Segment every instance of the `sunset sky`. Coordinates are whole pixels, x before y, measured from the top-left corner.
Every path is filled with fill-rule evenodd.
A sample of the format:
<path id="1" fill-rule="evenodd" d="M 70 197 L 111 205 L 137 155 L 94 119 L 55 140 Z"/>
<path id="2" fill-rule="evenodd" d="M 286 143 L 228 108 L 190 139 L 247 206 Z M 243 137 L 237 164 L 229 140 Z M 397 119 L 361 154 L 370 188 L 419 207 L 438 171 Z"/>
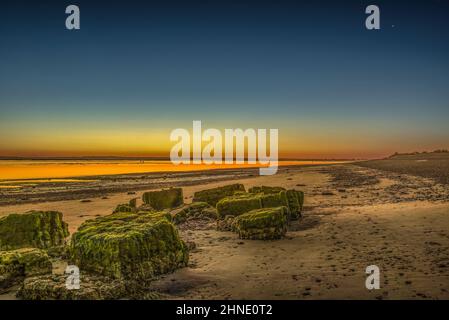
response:
<path id="1" fill-rule="evenodd" d="M 396 151 L 405 152 L 449 148 L 449 1 L 341 1 L 341 5 L 324 1 L 203 1 L 165 2 L 123 1 L 17 1 L 0 4 L 0 156 L 77 156 L 96 155 L 127 156 L 167 156 L 172 144 L 169 139 L 170 131 L 178 127 L 190 129 L 194 120 L 202 120 L 204 128 L 279 128 L 280 157 L 299 158 L 369 158 L 386 156 Z M 365 6 L 376 3 L 381 8 L 381 30 L 369 31 L 365 28 Z M 65 30 L 65 7 L 70 4 L 78 4 L 81 11 L 81 31 Z"/>

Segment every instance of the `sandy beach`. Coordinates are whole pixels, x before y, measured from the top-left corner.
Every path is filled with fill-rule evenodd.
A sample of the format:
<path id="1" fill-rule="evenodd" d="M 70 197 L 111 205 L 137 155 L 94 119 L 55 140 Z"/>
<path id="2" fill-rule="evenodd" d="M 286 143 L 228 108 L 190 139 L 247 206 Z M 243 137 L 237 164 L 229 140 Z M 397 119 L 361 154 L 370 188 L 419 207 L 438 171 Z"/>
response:
<path id="1" fill-rule="evenodd" d="M 449 299 L 449 186 L 427 178 L 359 166 L 355 164 L 339 164 L 330 166 L 282 167 L 276 176 L 257 176 L 249 169 L 227 174 L 216 179 L 192 182 L 183 186 L 185 202 L 189 204 L 195 191 L 228 184 L 232 181 L 243 183 L 246 188 L 257 185 L 279 186 L 304 190 L 306 199 L 303 218 L 292 223 L 284 239 L 272 241 L 240 240 L 236 233 L 217 231 L 215 222 L 187 223 L 179 227 L 182 238 L 196 246 L 190 253 L 190 261 L 188 267 L 162 277 L 152 283 L 151 290 L 159 292 L 166 299 Z M 30 210 L 57 210 L 62 212 L 72 234 L 84 220 L 110 214 L 117 204 L 140 196 L 144 189 L 79 199 L 0 206 L 0 217 L 13 212 L 24 212 Z M 365 268 L 373 264 L 379 266 L 381 273 L 381 290 L 370 290 L 365 289 Z M 11 292 L 2 297 L 11 297 Z"/>
<path id="2" fill-rule="evenodd" d="M 422 308 L 414 300 L 449 300 L 449 0 L 417 1 L 227 1 L 81 1 L 73 3 L 26 1 L 4 1 L 0 15 L 2 40 L 0 86 L 0 300 L 40 301 L 115 300 L 157 300 L 145 313 L 208 318 L 275 315 L 304 316 L 302 305 L 312 305 L 313 311 L 352 311 L 345 301 L 323 309 L 312 300 L 367 300 L 380 305 L 377 300 L 406 300 L 409 305 L 400 311 L 420 308 L 428 314 L 436 308 Z"/>

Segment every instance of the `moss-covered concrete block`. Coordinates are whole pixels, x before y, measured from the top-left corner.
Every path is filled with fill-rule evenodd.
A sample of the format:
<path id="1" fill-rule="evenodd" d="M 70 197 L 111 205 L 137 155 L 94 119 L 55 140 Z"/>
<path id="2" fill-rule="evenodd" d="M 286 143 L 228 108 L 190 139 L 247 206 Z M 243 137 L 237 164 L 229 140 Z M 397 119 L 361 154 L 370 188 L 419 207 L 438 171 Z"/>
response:
<path id="1" fill-rule="evenodd" d="M 227 216 L 237 216 L 247 212 L 255 209 L 262 208 L 262 200 L 260 194 L 243 194 L 239 195 L 225 198 L 219 201 L 216 206 L 219 218 L 221 219 Z"/>
<path id="2" fill-rule="evenodd" d="M 188 205 L 184 208 L 173 215 L 173 222 L 176 224 L 180 224 L 192 219 L 216 220 L 218 216 L 217 211 L 214 207 L 205 202 L 195 202 Z"/>
<path id="3" fill-rule="evenodd" d="M 249 193 L 236 195 L 232 197 L 228 197 L 221 200 L 217 203 L 217 207 L 218 217 L 222 218 L 228 215 L 233 216 L 237 216 L 255 209 L 275 207 L 283 206 L 288 207 L 288 200 L 286 195 L 286 191 L 281 191 L 277 193 L 267 193 L 269 194 L 259 193 L 255 194 L 253 193 Z"/>
<path id="4" fill-rule="evenodd" d="M 220 187 L 208 189 L 200 191 L 194 193 L 193 202 L 205 202 L 215 207 L 218 202 L 222 199 L 226 197 L 232 196 L 237 193 L 245 192 L 245 188 L 244 188 L 243 184 L 233 184 Z"/>
<path id="5" fill-rule="evenodd" d="M 295 220 L 301 217 L 301 214 L 303 206 L 304 198 L 304 194 L 302 191 L 292 190 L 288 190 L 287 189 L 286 194 L 288 201 L 288 207 L 290 208 L 291 216 L 291 220 Z"/>
<path id="6" fill-rule="evenodd" d="M 16 296 L 26 300 L 109 300 L 122 298 L 128 293 L 124 282 L 120 280 L 116 280 L 99 276 L 90 276 L 80 273 L 80 289 L 74 290 L 67 289 L 66 284 L 67 275 L 50 275 L 38 276 L 25 279 Z"/>
<path id="7" fill-rule="evenodd" d="M 166 212 L 159 213 L 145 212 L 133 213 L 119 212 L 111 215 L 84 222 L 72 237 L 71 246 L 71 256 L 73 261 L 80 269 L 97 274 L 119 279 L 143 280 L 152 278 L 157 275 L 173 271 L 178 268 L 186 265 L 188 261 L 188 250 L 185 244 L 180 238 L 177 230 L 171 222 L 171 215 Z"/>
<path id="8" fill-rule="evenodd" d="M 15 271 L 22 275 L 26 276 L 30 276 L 42 274 L 51 273 L 52 271 L 52 264 L 48 255 L 45 251 L 40 249 L 34 248 L 21 248 L 21 249 L 6 251 L 0 251 L 0 270 L 4 270 Z"/>
<path id="9" fill-rule="evenodd" d="M 277 207 L 275 208 L 266 208 L 253 210 L 235 218 L 232 225 L 233 230 L 238 233 L 241 239 L 267 240 L 278 239 L 285 235 L 287 229 L 288 217 L 288 208 L 284 207 Z"/>
<path id="10" fill-rule="evenodd" d="M 297 191 L 298 198 L 300 209 L 301 213 L 302 212 L 304 204 L 304 197 L 305 199 L 304 192 L 302 191 Z"/>
<path id="11" fill-rule="evenodd" d="M 26 247 L 48 248 L 63 245 L 69 234 L 67 225 L 63 220 L 62 212 L 52 211 L 31 211 L 21 214 L 11 214 L 0 219 L 0 250 L 8 250 Z"/>
<path id="12" fill-rule="evenodd" d="M 0 251 L 0 289 L 6 288 L 16 283 L 26 277 L 51 273 L 52 271 L 52 264 L 50 259 L 46 252 L 40 249 L 34 248 L 22 248 L 17 250 L 5 251 Z"/>
<path id="13" fill-rule="evenodd" d="M 261 193 L 266 195 L 281 194 L 283 199 L 282 202 L 277 205 L 275 204 L 277 203 L 271 204 L 266 203 L 263 207 L 270 207 L 277 206 L 281 205 L 286 206 L 290 209 L 291 215 L 291 219 L 294 220 L 300 218 L 303 207 L 304 199 L 304 192 L 293 189 L 287 190 L 282 187 L 260 186 L 256 186 L 249 189 L 249 192 L 254 194 Z M 288 202 L 285 202 L 285 198 L 282 192 L 284 192 Z M 278 200 L 272 197 L 276 203 Z"/>
<path id="14" fill-rule="evenodd" d="M 184 203 L 183 200 L 183 193 L 182 188 L 169 188 L 171 189 L 166 189 L 158 191 L 152 191 L 143 193 L 142 199 L 144 203 L 149 205 L 156 210 L 161 210 L 165 209 L 174 208 L 180 206 Z"/>
<path id="15" fill-rule="evenodd" d="M 129 204 L 130 207 L 132 208 L 136 208 L 137 206 L 137 198 L 132 198 L 134 199 L 130 199 Z"/>
<path id="16" fill-rule="evenodd" d="M 113 213 L 123 212 L 127 212 L 130 213 L 135 211 L 136 209 L 137 208 L 133 207 L 129 204 L 120 204 L 114 209 Z"/>
<path id="17" fill-rule="evenodd" d="M 260 197 L 262 201 L 262 207 L 264 208 L 275 207 L 284 206 L 288 207 L 288 201 L 286 193 L 286 191 L 279 191 L 281 192 L 264 194 L 260 195 Z"/>
<path id="18" fill-rule="evenodd" d="M 282 191 L 285 191 L 286 189 L 282 187 L 261 186 L 253 186 L 255 187 L 251 187 L 248 191 L 250 193 L 262 193 L 267 194 L 274 193 L 278 193 Z"/>

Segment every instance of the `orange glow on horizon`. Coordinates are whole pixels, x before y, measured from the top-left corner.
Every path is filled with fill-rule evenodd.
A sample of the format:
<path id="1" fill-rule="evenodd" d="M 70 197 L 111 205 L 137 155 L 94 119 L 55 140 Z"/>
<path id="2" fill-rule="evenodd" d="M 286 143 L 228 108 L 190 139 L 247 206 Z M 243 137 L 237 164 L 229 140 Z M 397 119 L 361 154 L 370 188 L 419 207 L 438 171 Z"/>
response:
<path id="1" fill-rule="evenodd" d="M 145 161 L 145 162 L 126 160 L 116 161 L 104 161 L 88 160 L 80 162 L 75 160 L 71 161 L 66 160 L 56 161 L 9 161 L 0 161 L 0 180 L 23 179 L 62 178 L 104 175 L 126 174 L 139 173 L 164 172 L 198 171 L 201 170 L 224 169 L 229 169 L 257 167 L 263 167 L 260 165 L 248 164 L 236 165 L 238 164 L 207 165 L 203 164 L 175 165 L 168 161 Z M 279 163 L 279 166 L 292 165 L 302 165 L 311 164 L 316 165 L 321 164 L 340 163 L 337 161 L 286 161 Z"/>

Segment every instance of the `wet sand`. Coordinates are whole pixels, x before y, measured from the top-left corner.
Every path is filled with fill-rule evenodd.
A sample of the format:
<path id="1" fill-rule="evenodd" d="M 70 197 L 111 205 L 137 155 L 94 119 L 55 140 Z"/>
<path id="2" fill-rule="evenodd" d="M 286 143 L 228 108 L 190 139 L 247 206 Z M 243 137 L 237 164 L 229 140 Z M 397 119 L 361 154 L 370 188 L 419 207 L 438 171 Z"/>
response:
<path id="1" fill-rule="evenodd" d="M 369 207 L 346 208 L 338 211 L 318 209 L 308 213 L 302 222 L 293 224 L 286 239 L 268 242 L 239 240 L 235 234 L 208 230 L 183 233 L 195 241 L 198 248 L 191 255 L 190 267 L 167 276 L 153 285 L 160 291 L 181 299 L 413 299 L 417 298 L 448 299 L 449 273 L 448 204 L 433 205 L 426 202 L 415 205 L 406 204 L 394 205 L 389 204 Z M 381 289 L 369 291 L 365 287 L 365 267 L 376 264 L 381 270 Z"/>
<path id="2" fill-rule="evenodd" d="M 123 192 L 147 190 L 165 188 L 174 186 L 179 187 L 202 184 L 217 181 L 233 180 L 252 176 L 259 175 L 259 169 L 257 165 L 243 164 L 235 165 L 207 165 L 203 164 L 195 165 L 174 165 L 169 161 L 148 161 L 144 162 L 132 161 L 27 161 L 0 161 L 0 206 L 30 203 L 38 203 L 52 201 L 73 200 L 103 196 Z M 290 166 L 306 166 L 329 165 L 348 161 L 279 161 L 280 170 Z"/>
<path id="3" fill-rule="evenodd" d="M 254 176 L 234 177 L 248 188 L 254 185 L 268 185 L 305 190 L 306 200 L 303 220 L 292 223 L 285 239 L 274 241 L 260 241 L 240 240 L 234 233 L 215 230 L 215 224 L 200 222 L 196 225 L 180 226 L 181 235 L 187 241 L 194 241 L 197 247 L 191 252 L 189 266 L 162 277 L 153 283 L 151 290 L 157 290 L 170 299 L 415 299 L 449 299 L 449 186 L 437 183 L 429 179 L 345 164 L 328 166 L 283 168 L 276 176 Z M 71 200 L 0 206 L 0 216 L 13 212 L 22 212 L 33 209 L 58 210 L 63 212 L 72 233 L 85 220 L 100 215 L 110 214 L 117 204 L 142 195 L 142 190 L 130 195 L 126 192 L 109 195 L 107 199 L 97 197 L 89 198 L 90 202 Z M 374 264 L 380 267 L 381 274 L 381 289 L 369 291 L 365 287 L 365 267 Z M 190 202 L 194 191 L 229 184 L 228 180 L 184 187 L 185 202 Z"/>

